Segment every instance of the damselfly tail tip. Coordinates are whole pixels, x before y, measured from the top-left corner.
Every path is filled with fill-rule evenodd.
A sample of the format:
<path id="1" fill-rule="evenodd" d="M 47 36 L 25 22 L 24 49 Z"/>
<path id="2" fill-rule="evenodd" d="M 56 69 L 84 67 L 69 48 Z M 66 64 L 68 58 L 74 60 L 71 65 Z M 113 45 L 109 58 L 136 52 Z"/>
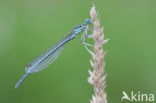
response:
<path id="1" fill-rule="evenodd" d="M 15 88 L 18 88 L 23 80 L 20 79 L 17 83 L 16 82 Z"/>
<path id="2" fill-rule="evenodd" d="M 20 86 L 17 84 L 16 83 L 15 88 L 18 88 Z"/>
<path id="3" fill-rule="evenodd" d="M 28 71 L 20 80 L 16 83 L 15 88 L 18 88 L 22 82 L 27 76 L 29 73 Z"/>

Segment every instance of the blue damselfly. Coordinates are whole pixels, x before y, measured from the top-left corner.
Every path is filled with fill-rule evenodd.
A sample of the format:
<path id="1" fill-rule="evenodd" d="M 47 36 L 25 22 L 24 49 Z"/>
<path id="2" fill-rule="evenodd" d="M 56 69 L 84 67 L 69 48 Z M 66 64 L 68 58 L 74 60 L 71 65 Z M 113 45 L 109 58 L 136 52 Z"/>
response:
<path id="1" fill-rule="evenodd" d="M 19 80 L 15 86 L 15 88 L 19 87 L 19 86 L 22 82 L 27 76 L 27 75 L 31 73 L 35 73 L 40 71 L 44 69 L 54 61 L 55 61 L 55 59 L 59 56 L 62 51 L 64 47 L 64 43 L 65 44 L 69 41 L 73 39 L 79 34 L 83 31 L 84 31 L 84 32 L 81 38 L 81 41 L 84 40 L 84 39 L 88 26 L 89 23 L 90 25 L 91 21 L 90 19 L 86 19 L 85 22 L 73 28 L 71 32 L 70 32 L 64 37 L 56 43 L 51 47 L 44 52 L 39 56 L 36 58 L 25 67 L 25 72 L 26 72 L 24 76 Z M 85 46 L 86 48 L 86 45 L 90 45 L 88 44 L 83 41 L 83 43 Z"/>

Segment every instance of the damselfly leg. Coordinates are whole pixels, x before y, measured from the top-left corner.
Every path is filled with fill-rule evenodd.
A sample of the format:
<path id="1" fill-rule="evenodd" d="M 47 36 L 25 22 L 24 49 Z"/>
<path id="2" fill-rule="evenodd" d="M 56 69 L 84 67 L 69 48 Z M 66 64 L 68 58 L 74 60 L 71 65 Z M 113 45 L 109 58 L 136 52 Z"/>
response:
<path id="1" fill-rule="evenodd" d="M 83 44 L 87 51 L 91 54 L 93 54 L 93 52 L 86 46 L 88 46 L 92 47 L 93 45 L 85 42 L 85 38 L 87 37 L 88 39 L 93 38 L 93 35 L 88 35 L 87 31 L 88 33 L 88 30 L 92 30 L 87 26 L 86 27 L 81 37 L 80 43 L 81 42 Z"/>

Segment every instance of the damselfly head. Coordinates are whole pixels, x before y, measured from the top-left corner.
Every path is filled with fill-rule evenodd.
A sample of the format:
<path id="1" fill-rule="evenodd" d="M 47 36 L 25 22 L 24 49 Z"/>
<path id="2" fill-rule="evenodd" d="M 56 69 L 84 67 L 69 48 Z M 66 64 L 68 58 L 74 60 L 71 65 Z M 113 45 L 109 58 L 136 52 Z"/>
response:
<path id="1" fill-rule="evenodd" d="M 85 21 L 87 24 L 91 24 L 92 23 L 91 19 L 86 19 Z"/>

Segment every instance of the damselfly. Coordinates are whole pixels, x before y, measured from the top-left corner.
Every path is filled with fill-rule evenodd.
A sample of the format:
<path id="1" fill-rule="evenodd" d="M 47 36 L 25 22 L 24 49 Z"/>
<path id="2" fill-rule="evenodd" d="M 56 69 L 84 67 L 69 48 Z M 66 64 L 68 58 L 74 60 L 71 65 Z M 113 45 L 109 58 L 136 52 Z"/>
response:
<path id="1" fill-rule="evenodd" d="M 84 44 L 86 49 L 89 49 L 85 46 L 88 45 L 90 45 L 84 42 L 85 38 L 85 33 L 87 37 L 88 36 L 86 32 L 87 32 L 88 24 L 92 23 L 91 22 L 91 20 L 90 19 L 86 19 L 85 22 L 73 28 L 71 32 L 70 32 L 64 37 L 56 43 L 51 47 L 44 52 L 39 56 L 36 58 L 25 67 L 25 72 L 26 72 L 24 76 L 19 80 L 15 86 L 15 88 L 19 87 L 19 86 L 22 82 L 27 76 L 27 75 L 31 73 L 35 73 L 40 71 L 44 69 L 48 66 L 59 56 L 62 51 L 64 47 L 64 43 L 65 44 L 69 41 L 73 39 L 79 34 L 83 31 L 84 31 L 84 32 L 81 38 L 82 43 Z"/>

